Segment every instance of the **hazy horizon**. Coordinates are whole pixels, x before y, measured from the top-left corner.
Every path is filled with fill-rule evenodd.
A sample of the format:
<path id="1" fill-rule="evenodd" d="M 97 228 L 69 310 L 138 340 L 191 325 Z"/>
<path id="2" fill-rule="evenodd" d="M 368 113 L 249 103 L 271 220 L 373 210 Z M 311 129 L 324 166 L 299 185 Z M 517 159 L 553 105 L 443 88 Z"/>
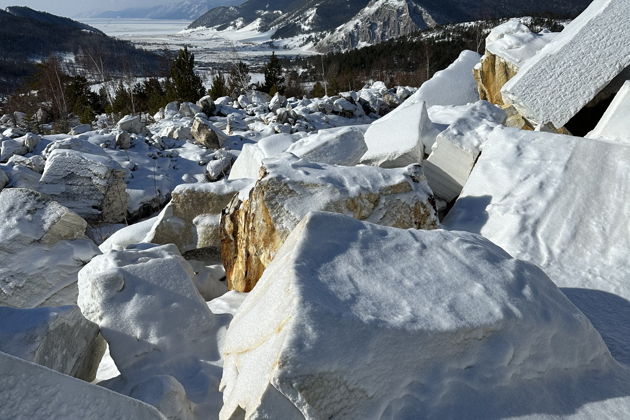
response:
<path id="1" fill-rule="evenodd" d="M 65 0 L 54 1 L 48 0 L 42 0 L 12 1 L 0 0 L 0 8 L 4 9 L 9 6 L 24 6 L 32 8 L 36 10 L 44 11 L 58 15 L 70 17 L 76 17 L 87 12 L 91 12 L 128 9 L 135 7 L 148 7 L 154 5 L 162 5 L 173 1 L 161 0 Z"/>

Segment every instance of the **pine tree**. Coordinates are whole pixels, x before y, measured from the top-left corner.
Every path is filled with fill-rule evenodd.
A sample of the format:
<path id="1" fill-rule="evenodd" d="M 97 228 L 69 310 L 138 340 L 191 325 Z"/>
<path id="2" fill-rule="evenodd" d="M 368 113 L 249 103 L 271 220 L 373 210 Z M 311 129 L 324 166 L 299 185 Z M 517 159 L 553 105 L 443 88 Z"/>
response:
<path id="1" fill-rule="evenodd" d="M 262 90 L 272 95 L 278 92 L 282 94 L 285 88 L 285 79 L 283 75 L 283 70 L 280 61 L 275 54 L 275 52 L 273 52 L 267 64 L 264 69 L 265 82 L 262 87 Z"/>
<path id="2" fill-rule="evenodd" d="M 244 62 L 240 61 L 231 67 L 229 76 L 228 85 L 228 91 L 230 95 L 235 98 L 243 93 L 248 89 L 250 81 L 249 71 L 249 67 Z"/>
<path id="3" fill-rule="evenodd" d="M 170 100 L 184 102 L 194 102 L 204 96 L 205 90 L 201 78 L 195 74 L 194 69 L 195 64 L 194 55 L 188 51 L 186 45 L 179 53 L 177 57 L 172 64 L 170 73 L 171 83 L 169 83 L 168 95 Z"/>
<path id="4" fill-rule="evenodd" d="M 212 80 L 212 86 L 208 93 L 213 99 L 217 99 L 228 95 L 228 91 L 224 77 L 222 73 L 217 73 Z"/>
<path id="5" fill-rule="evenodd" d="M 315 98 L 320 98 L 325 96 L 325 92 L 324 88 L 320 82 L 318 80 L 314 86 L 311 92 L 311 96 Z"/>

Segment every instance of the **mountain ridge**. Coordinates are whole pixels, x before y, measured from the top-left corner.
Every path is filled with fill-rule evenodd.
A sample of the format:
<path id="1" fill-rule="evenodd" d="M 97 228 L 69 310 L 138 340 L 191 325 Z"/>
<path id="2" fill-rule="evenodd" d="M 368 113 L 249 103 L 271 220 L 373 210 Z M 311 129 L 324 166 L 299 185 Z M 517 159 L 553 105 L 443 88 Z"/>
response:
<path id="1" fill-rule="evenodd" d="M 262 32 L 274 30 L 273 39 L 284 39 L 302 35 L 312 35 L 317 38 L 316 49 L 325 52 L 351 49 L 364 45 L 371 45 L 438 25 L 471 21 L 529 15 L 542 16 L 575 17 L 587 7 L 591 0 L 482 0 L 474 3 L 464 0 L 281 0 L 272 5 L 266 0 L 249 0 L 239 6 L 213 8 L 190 24 L 189 28 L 213 28 L 222 30 L 252 25 Z"/>

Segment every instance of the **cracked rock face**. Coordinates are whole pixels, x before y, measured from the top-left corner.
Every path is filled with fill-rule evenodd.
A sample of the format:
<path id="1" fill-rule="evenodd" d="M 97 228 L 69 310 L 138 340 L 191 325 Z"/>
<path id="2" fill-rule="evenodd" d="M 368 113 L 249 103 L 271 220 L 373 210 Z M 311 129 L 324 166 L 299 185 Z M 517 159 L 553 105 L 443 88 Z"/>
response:
<path id="1" fill-rule="evenodd" d="M 473 74 L 478 88 L 480 99 L 500 106 L 504 104 L 501 93 L 501 89 L 511 78 L 515 76 L 518 71 L 518 67 L 502 58 L 487 51 L 482 58 L 480 64 L 474 69 Z"/>
<path id="2" fill-rule="evenodd" d="M 238 291 L 251 291 L 290 232 L 309 211 L 323 211 L 345 214 L 358 219 L 393 227 L 430 229 L 437 228 L 438 222 L 433 205 L 433 197 L 419 165 L 413 165 L 406 168 L 388 169 L 364 166 L 358 167 L 345 167 L 313 163 L 286 155 L 279 159 L 266 161 L 261 169 L 261 177 L 246 197 L 235 197 L 224 212 L 221 224 L 221 257 L 226 269 L 229 288 Z"/>

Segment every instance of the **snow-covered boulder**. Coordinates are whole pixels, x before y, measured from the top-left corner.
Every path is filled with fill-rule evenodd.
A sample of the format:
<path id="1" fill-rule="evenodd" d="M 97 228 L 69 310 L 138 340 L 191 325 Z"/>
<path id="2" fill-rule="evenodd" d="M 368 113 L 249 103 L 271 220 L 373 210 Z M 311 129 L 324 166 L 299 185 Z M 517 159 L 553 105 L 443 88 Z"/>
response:
<path id="1" fill-rule="evenodd" d="M 216 105 L 211 96 L 205 96 L 198 100 L 196 104 L 205 115 L 209 117 L 214 115 L 216 110 Z"/>
<path id="2" fill-rule="evenodd" d="M 150 231 L 156 221 L 158 216 L 127 226 L 117 231 L 99 245 L 99 248 L 102 253 L 107 253 L 113 250 L 123 250 L 130 245 L 133 245 L 143 243 L 145 238 Z"/>
<path id="3" fill-rule="evenodd" d="M 222 131 L 215 127 L 213 123 L 199 115 L 197 115 L 193 122 L 191 130 L 191 135 L 197 143 L 207 148 L 213 149 L 217 149 L 221 148 L 227 136 Z"/>
<path id="4" fill-rule="evenodd" d="M 56 371 L 88 381 L 94 381 L 97 368 L 105 349 L 105 343 L 99 335 L 99 329 L 97 325 L 86 320 L 76 305 L 52 308 L 20 309 L 0 307 L 0 351 L 47 367 Z"/>
<path id="5" fill-rule="evenodd" d="M 134 134 L 140 134 L 138 135 L 146 134 L 146 128 L 140 117 L 141 116 L 135 116 L 127 115 L 120 120 L 117 124 L 117 129 L 128 132 Z"/>
<path id="6" fill-rule="evenodd" d="M 599 138 L 619 142 L 630 145 L 630 81 L 627 81 L 618 93 L 593 131 L 591 131 L 586 137 L 595 139 Z"/>
<path id="7" fill-rule="evenodd" d="M 312 162 L 348 166 L 353 166 L 359 163 L 362 157 L 368 149 L 364 139 L 365 128 L 352 126 L 329 129 L 319 131 L 315 134 L 305 137 L 293 143 L 285 151 Z"/>
<path id="8" fill-rule="evenodd" d="M 556 128 L 562 127 L 586 105 L 619 74 L 630 65 L 630 47 L 627 21 L 630 16 L 630 0 L 594 0 L 584 12 L 564 28 L 563 32 L 524 65 L 515 76 L 501 90 L 504 102 L 513 105 L 525 118 L 534 123 L 542 125 L 552 124 Z"/>
<path id="9" fill-rule="evenodd" d="M 176 245 L 182 253 L 197 248 L 220 247 L 219 235 L 219 224 L 217 219 L 215 226 L 215 234 L 210 234 L 208 225 L 204 224 L 204 234 L 199 235 L 193 222 L 198 216 L 208 215 L 217 217 L 238 192 L 252 184 L 254 180 L 242 179 L 236 180 L 225 180 L 209 183 L 183 184 L 175 188 L 170 202 L 162 211 L 144 241 L 159 244 L 166 244 L 171 243 Z"/>
<path id="10" fill-rule="evenodd" d="M 92 131 L 92 126 L 89 124 L 79 124 L 71 129 L 69 133 L 71 136 L 79 135 Z"/>
<path id="11" fill-rule="evenodd" d="M 514 18 L 492 29 L 486 39 L 486 51 L 480 62 L 474 69 L 474 77 L 476 81 L 480 99 L 499 105 L 503 105 L 503 99 L 501 93 L 501 89 L 518 71 L 522 65 L 556 37 L 557 33 L 545 31 L 538 34 L 533 32 L 518 18 Z"/>
<path id="12" fill-rule="evenodd" d="M 97 223 L 117 223 L 125 220 L 127 212 L 127 197 L 125 179 L 126 171 L 115 161 L 109 157 L 84 153 L 66 149 L 56 149 L 51 152 L 47 159 L 45 168 L 40 181 L 41 185 L 40 190 L 85 218 L 88 222 Z"/>
<path id="13" fill-rule="evenodd" d="M 201 106 L 198 105 L 190 102 L 184 102 L 180 104 L 179 113 L 181 115 L 184 117 L 193 118 L 197 114 L 201 112 L 202 110 Z"/>
<path id="14" fill-rule="evenodd" d="M 485 101 L 479 101 L 469 109 L 465 115 L 455 121 L 445 130 L 438 135 L 433 150 L 424 165 L 425 173 L 430 186 L 436 196 L 447 202 L 451 201 L 457 197 L 462 189 L 483 148 L 483 144 L 492 130 L 499 125 L 504 123 L 507 117 L 506 113 L 501 109 Z"/>
<path id="15" fill-rule="evenodd" d="M 630 300 L 630 267 L 627 263 L 627 256 L 630 252 L 630 184 L 628 180 L 628 163 L 630 159 L 630 147 L 601 141 L 545 133 L 496 128 L 489 136 L 483 151 L 460 196 L 443 223 L 450 229 L 479 232 L 514 256 L 538 264 L 558 286 L 587 290 L 591 296 L 599 291 L 617 299 Z M 604 304 L 586 313 L 597 326 L 604 325 L 603 335 L 615 356 L 630 363 L 630 343 L 627 338 L 628 332 L 620 335 L 617 330 L 622 325 L 627 325 L 628 317 L 620 307 Z"/>
<path id="16" fill-rule="evenodd" d="M 626 165 L 630 160 L 630 147 L 607 142 L 540 132 L 522 131 L 498 126 L 488 137 L 484 149 L 459 198 L 444 222 L 449 229 L 479 232 L 516 257 L 530 261 L 542 267 L 558 285 L 568 287 L 578 287 L 604 290 L 630 299 L 630 287 L 626 280 L 630 274 L 630 267 L 624 262 L 630 247 L 630 197 L 630 185 L 627 181 Z"/>
<path id="17" fill-rule="evenodd" d="M 28 133 L 22 137 L 17 139 L 18 140 L 22 142 L 23 144 L 27 149 L 29 153 L 33 152 L 35 148 L 40 144 L 41 138 L 39 135 L 32 133 Z"/>
<path id="18" fill-rule="evenodd" d="M 20 188 L 11 188 L 0 191 L 0 271 L 0 305 L 26 308 L 42 305 L 47 301 L 70 305 L 76 298 L 76 294 L 66 289 L 76 282 L 78 271 L 83 265 L 99 252 L 94 243 L 84 237 L 87 222 L 70 210 L 38 192 Z"/>
<path id="19" fill-rule="evenodd" d="M 217 156 L 216 159 L 211 160 L 206 166 L 206 172 L 205 172 L 207 180 L 211 182 L 215 182 L 224 178 L 229 174 L 233 164 L 235 160 L 233 156 L 226 153 L 225 155 L 221 156 Z"/>
<path id="20" fill-rule="evenodd" d="M 396 167 L 403 167 L 415 163 L 422 163 L 425 153 L 430 153 L 430 149 L 439 131 L 432 123 L 428 115 L 425 102 L 417 103 L 395 109 L 384 117 L 371 124 L 365 134 L 365 140 L 368 149 L 361 159 L 361 163 L 389 168 Z"/>
<path id="21" fill-rule="evenodd" d="M 450 65 L 446 69 L 436 72 L 431 79 L 427 81 L 412 95 L 400 106 L 403 107 L 423 102 L 429 107 L 437 105 L 445 105 L 449 106 L 464 105 L 468 103 L 475 102 L 479 99 L 475 81 L 473 77 L 473 69 L 480 59 L 480 55 L 472 51 L 463 51 L 457 59 Z"/>
<path id="22" fill-rule="evenodd" d="M 241 152 L 232 167 L 229 177 L 230 180 L 244 178 L 257 179 L 259 176 L 260 168 L 264 159 L 274 157 L 279 155 L 288 149 L 294 142 L 298 140 L 298 136 L 287 134 L 278 134 L 262 138 L 258 143 L 252 144 L 244 144 Z"/>
<path id="23" fill-rule="evenodd" d="M 213 315 L 192 282 L 193 268 L 183 259 L 174 245 L 157 246 L 145 244 L 125 251 L 114 251 L 95 258 L 79 273 L 79 306 L 85 317 L 99 325 L 101 333 L 109 345 L 110 354 L 122 375 L 100 384 L 116 391 L 150 403 L 170 418 L 185 419 L 205 419 L 215 417 L 220 407 L 221 396 L 218 387 L 221 364 L 217 338 L 231 317 L 224 315 Z"/>
<path id="24" fill-rule="evenodd" d="M 309 211 L 321 210 L 341 213 L 380 224 L 405 228 L 422 228 L 431 229 L 437 227 L 437 220 L 432 203 L 432 196 L 419 164 L 397 169 L 384 169 L 370 166 L 348 167 L 313 163 L 287 154 L 279 158 L 266 160 L 261 170 L 261 176 L 249 193 L 235 197 L 224 213 L 221 223 L 222 235 L 221 257 L 227 272 L 228 288 L 239 291 L 250 291 L 254 286 L 290 232 Z"/>
<path id="25" fill-rule="evenodd" d="M 116 134 L 115 143 L 116 147 L 120 149 L 125 150 L 129 149 L 131 146 L 131 136 L 127 131 L 122 131 Z"/>
<path id="26" fill-rule="evenodd" d="M 0 231 L 0 250 L 16 250 L 36 242 L 51 244 L 64 240 L 71 240 L 84 237 L 87 226 L 87 222 L 74 212 L 44 195 L 36 191 L 20 188 L 10 188 L 0 192 L 0 218 L 3 222 Z"/>
<path id="27" fill-rule="evenodd" d="M 406 230 L 380 226 L 331 213 L 311 213 L 296 227 L 265 272 L 259 284 L 245 299 L 229 328 L 223 349 L 224 367 L 221 388 L 225 399 L 219 419 L 246 418 L 303 419 L 342 418 L 414 419 L 427 418 L 507 418 L 516 414 L 547 417 L 583 410 L 613 416 L 630 408 L 629 387 L 621 378 L 629 377 L 627 371 L 616 364 L 592 324 L 558 289 L 538 267 L 515 259 L 481 236 L 462 232 Z M 580 401 L 592 394 L 594 384 L 601 385 L 601 405 L 609 411 L 581 407 Z M 605 399 L 614 395 L 627 396 L 610 405 Z"/>
<path id="28" fill-rule="evenodd" d="M 7 162 L 12 156 L 17 155 L 23 155 L 28 153 L 28 149 L 25 145 L 24 142 L 18 139 L 12 139 L 8 138 L 1 141 L 0 146 L 0 163 Z"/>
<path id="29" fill-rule="evenodd" d="M 92 420 L 113 419 L 166 420 L 164 416 L 153 407 L 134 399 L 129 398 L 96 385 L 59 373 L 47 368 L 4 353 L 0 352 L 0 400 L 0 419 L 79 419 Z"/>
<path id="30" fill-rule="evenodd" d="M 275 112 L 279 109 L 287 106 L 287 99 L 285 96 L 281 95 L 278 93 L 276 93 L 269 103 L 269 109 L 271 112 Z"/>

